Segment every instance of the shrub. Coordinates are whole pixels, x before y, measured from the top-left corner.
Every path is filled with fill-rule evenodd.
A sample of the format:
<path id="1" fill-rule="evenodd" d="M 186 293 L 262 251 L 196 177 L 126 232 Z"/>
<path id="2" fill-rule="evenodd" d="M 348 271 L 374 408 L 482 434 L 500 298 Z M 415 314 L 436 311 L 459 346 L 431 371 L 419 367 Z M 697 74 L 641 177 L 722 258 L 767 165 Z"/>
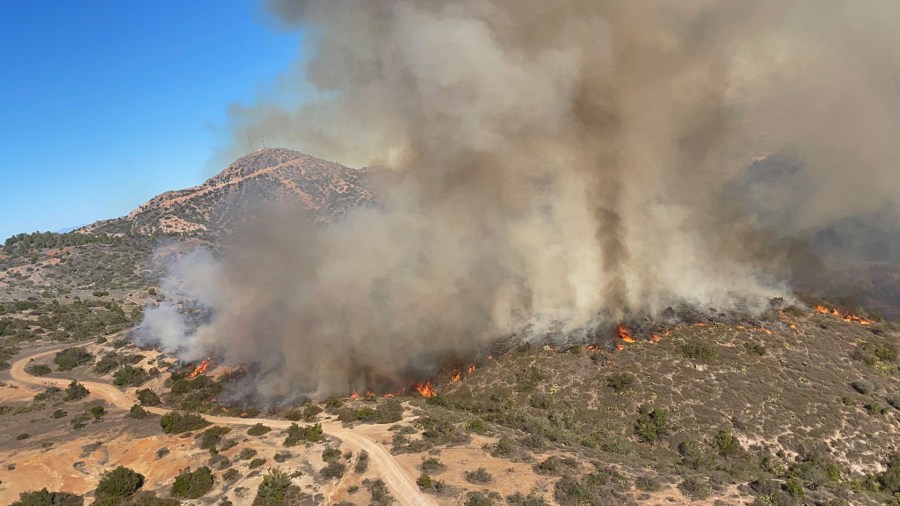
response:
<path id="1" fill-rule="evenodd" d="M 363 449 L 358 455 L 356 463 L 354 469 L 355 472 L 360 474 L 365 473 L 368 467 L 369 461 L 369 457 L 368 453 Z"/>
<path id="2" fill-rule="evenodd" d="M 346 466 L 342 464 L 336 460 L 332 460 L 319 472 L 323 477 L 327 479 L 339 479 L 345 474 L 346 470 Z"/>
<path id="3" fill-rule="evenodd" d="M 730 430 L 721 430 L 714 438 L 713 443 L 718 454 L 723 457 L 730 457 L 735 455 L 740 452 L 741 448 L 740 443 Z"/>
<path id="4" fill-rule="evenodd" d="M 802 480 L 795 476 L 791 476 L 786 480 L 785 485 L 785 490 L 792 496 L 798 498 L 802 498 L 805 494 L 803 486 Z"/>
<path id="5" fill-rule="evenodd" d="M 766 347 L 763 343 L 755 342 L 745 342 L 744 347 L 747 353 L 749 353 L 761 356 L 765 355 L 767 351 Z"/>
<path id="6" fill-rule="evenodd" d="M 147 374 L 145 370 L 139 367 L 135 367 L 130 365 L 124 365 L 115 372 L 113 376 L 113 383 L 117 386 L 139 386 L 147 380 Z"/>
<path id="7" fill-rule="evenodd" d="M 71 347 L 63 350 L 57 353 L 53 361 L 58 365 L 58 371 L 64 371 L 74 369 L 74 368 L 88 363 L 93 360 L 93 356 L 83 348 L 79 347 Z"/>
<path id="8" fill-rule="evenodd" d="M 650 443 L 655 443 L 667 432 L 667 413 L 664 409 L 656 408 L 651 409 L 647 405 L 640 406 L 638 417 L 635 423 L 635 432 L 642 441 Z"/>
<path id="9" fill-rule="evenodd" d="M 34 396 L 34 400 L 37 402 L 42 402 L 49 399 L 62 391 L 60 388 L 53 386 L 47 387 L 44 391 Z"/>
<path id="10" fill-rule="evenodd" d="M 251 458 L 258 454 L 257 450 L 250 448 L 243 448 L 239 454 L 238 457 L 239 460 L 246 460 Z"/>
<path id="11" fill-rule="evenodd" d="M 148 412 L 138 404 L 131 406 L 128 416 L 135 419 L 143 419 L 148 416 Z"/>
<path id="12" fill-rule="evenodd" d="M 372 504 L 383 505 L 391 504 L 393 502 L 393 498 L 391 497 L 385 484 L 381 479 L 376 479 L 368 482 L 367 487 L 372 499 Z"/>
<path id="13" fill-rule="evenodd" d="M 700 478 L 695 476 L 688 476 L 677 487 L 687 496 L 694 499 L 706 499 L 710 494 L 710 489 L 707 483 Z"/>
<path id="14" fill-rule="evenodd" d="M 68 386 L 65 392 L 64 401 L 72 401 L 79 400 L 89 395 L 88 389 L 81 384 L 76 381 L 77 380 L 72 380 Z"/>
<path id="15" fill-rule="evenodd" d="M 606 384 L 610 388 L 616 393 L 620 393 L 632 387 L 635 382 L 635 377 L 629 373 L 614 373 L 607 377 Z"/>
<path id="16" fill-rule="evenodd" d="M 254 469 L 261 466 L 266 463 L 266 459 L 264 458 L 254 458 L 249 464 L 249 469 Z"/>
<path id="17" fill-rule="evenodd" d="M 862 380 L 856 380 L 850 383 L 851 387 L 859 393 L 865 395 L 870 394 L 874 389 L 874 385 L 868 381 Z"/>
<path id="18" fill-rule="evenodd" d="M 67 412 L 61 409 L 57 409 L 51 414 L 51 418 L 58 419 L 67 416 Z"/>
<path id="19" fill-rule="evenodd" d="M 225 434 L 229 433 L 231 429 L 228 427 L 214 426 L 205 430 L 200 437 L 200 448 L 212 451 L 215 451 L 222 438 Z"/>
<path id="20" fill-rule="evenodd" d="M 232 468 L 227 470 L 223 474 L 222 478 L 227 481 L 231 481 L 235 480 L 239 477 L 239 473 L 236 469 Z"/>
<path id="21" fill-rule="evenodd" d="M 271 469 L 263 478 L 257 490 L 257 495 L 253 502 L 253 506 L 274 506 L 282 504 L 289 487 L 291 486 L 291 479 L 287 474 L 277 469 Z"/>
<path id="22" fill-rule="evenodd" d="M 144 485 L 144 476 L 126 467 L 120 466 L 103 474 L 95 491 L 95 495 L 99 498 L 107 497 L 114 498 L 125 498 L 132 495 Z"/>
<path id="23" fill-rule="evenodd" d="M 637 489 L 646 492 L 654 492 L 658 491 L 662 489 L 662 484 L 659 480 L 654 477 L 650 476 L 639 476 L 635 481 L 635 485 Z"/>
<path id="24" fill-rule="evenodd" d="M 435 472 L 441 470 L 445 467 L 444 464 L 437 459 L 433 457 L 429 457 L 423 459 L 421 467 L 424 472 Z"/>
<path id="25" fill-rule="evenodd" d="M 211 490 L 214 482 L 214 478 L 209 467 L 203 466 L 192 472 L 188 469 L 182 470 L 176 477 L 171 490 L 171 495 L 175 497 L 180 497 L 190 499 L 196 499 L 201 497 Z"/>
<path id="26" fill-rule="evenodd" d="M 466 502 L 465 500 L 464 506 L 492 506 L 496 503 L 488 496 L 480 492 L 468 492 Z"/>
<path id="27" fill-rule="evenodd" d="M 52 371 L 50 367 L 46 365 L 42 364 L 30 364 L 25 368 L 25 372 L 33 376 L 45 376 L 51 373 Z"/>
<path id="28" fill-rule="evenodd" d="M 248 428 L 247 434 L 251 436 L 260 436 L 265 434 L 271 431 L 271 428 L 261 423 L 254 424 L 249 430 Z"/>
<path id="29" fill-rule="evenodd" d="M 149 389 L 145 388 L 137 391 L 138 399 L 141 405 L 146 406 L 156 406 L 162 403 L 161 402 L 160 398 L 156 393 Z"/>
<path id="30" fill-rule="evenodd" d="M 492 480 L 492 476 L 487 472 L 485 468 L 481 467 L 476 470 L 471 472 L 467 471 L 464 474 L 466 480 L 471 483 L 476 484 L 483 484 L 488 483 Z"/>
<path id="31" fill-rule="evenodd" d="M 402 420 L 404 410 L 402 404 L 397 399 L 386 399 L 380 403 L 376 410 L 374 418 L 374 422 L 380 424 L 394 423 Z"/>
<path id="32" fill-rule="evenodd" d="M 694 342 L 686 343 L 681 346 L 682 354 L 687 358 L 703 362 L 708 362 L 714 360 L 718 357 L 718 353 L 716 349 L 708 343 L 700 341 L 696 341 Z"/>
<path id="33" fill-rule="evenodd" d="M 178 412 L 170 412 L 163 416 L 160 421 L 163 432 L 167 434 L 175 434 L 200 429 L 211 424 L 198 414 Z"/>
<path id="34" fill-rule="evenodd" d="M 22 433 L 15 437 L 16 440 L 23 440 L 27 439 L 31 437 L 30 434 L 26 433 Z"/>
<path id="35" fill-rule="evenodd" d="M 423 472 L 417 479 L 416 483 L 420 489 L 424 490 L 432 488 L 432 479 L 428 474 Z"/>
<path id="36" fill-rule="evenodd" d="M 535 467 L 535 471 L 541 474 L 546 474 L 558 476 L 565 474 L 571 474 L 579 469 L 580 465 L 576 460 L 569 458 L 563 458 L 552 456 L 546 459 Z"/>
<path id="37" fill-rule="evenodd" d="M 292 423 L 288 430 L 288 434 L 284 442 L 284 446 L 294 446 L 307 443 L 307 442 L 314 443 L 322 440 L 324 436 L 321 424 L 318 423 L 300 428 L 296 423 Z"/>
<path id="38" fill-rule="evenodd" d="M 12 503 L 12 506 L 83 506 L 83 498 L 76 495 L 64 492 L 49 492 L 46 487 L 39 491 L 20 493 L 18 501 Z"/>
<path id="39" fill-rule="evenodd" d="M 93 416 L 95 420 L 99 422 L 105 414 L 105 408 L 101 405 L 97 405 L 92 407 L 88 410 Z"/>

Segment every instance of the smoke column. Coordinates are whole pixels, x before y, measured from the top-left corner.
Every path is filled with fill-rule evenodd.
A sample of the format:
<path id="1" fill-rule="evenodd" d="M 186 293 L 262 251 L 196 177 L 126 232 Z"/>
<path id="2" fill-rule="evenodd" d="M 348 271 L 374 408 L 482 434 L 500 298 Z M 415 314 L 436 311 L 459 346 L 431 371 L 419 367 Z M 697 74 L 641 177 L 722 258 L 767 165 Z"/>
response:
<path id="1" fill-rule="evenodd" d="M 897 164 L 900 133 L 900 34 L 900 4 L 892 1 L 848 2 L 798 1 L 489 0 L 303 1 L 273 0 L 266 5 L 285 29 L 303 28 L 313 52 L 307 66 L 284 78 L 311 99 L 295 107 L 296 97 L 263 99 L 253 107 L 235 106 L 231 112 L 234 147 L 250 136 L 354 166 L 383 165 L 393 171 L 392 183 L 381 191 L 377 206 L 361 208 L 326 228 L 276 213 L 266 223 L 232 237 L 220 258 L 190 255 L 191 268 L 176 264 L 169 293 L 199 301 L 211 316 L 190 331 L 170 303 L 147 311 L 144 337 L 192 359 L 216 352 L 232 363 L 254 365 L 253 397 L 262 401 L 347 394 L 350 390 L 383 389 L 432 373 L 447 356 L 471 353 L 497 337 L 527 327 L 536 334 L 553 324 L 572 331 L 641 315 L 653 315 L 674 304 L 755 310 L 771 296 L 788 294 L 790 244 L 830 222 L 861 211 L 891 208 L 900 192 Z M 748 208 L 760 203 L 733 194 L 735 179 L 753 162 L 772 154 L 787 156 L 806 167 L 801 206 L 791 206 L 788 194 L 767 223 Z"/>

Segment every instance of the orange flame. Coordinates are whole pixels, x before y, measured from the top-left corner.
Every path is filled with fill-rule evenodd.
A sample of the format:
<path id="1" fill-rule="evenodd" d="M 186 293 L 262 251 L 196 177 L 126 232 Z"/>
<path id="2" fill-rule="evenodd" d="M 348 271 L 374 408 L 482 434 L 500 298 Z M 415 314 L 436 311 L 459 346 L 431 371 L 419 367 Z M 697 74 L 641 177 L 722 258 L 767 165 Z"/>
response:
<path id="1" fill-rule="evenodd" d="M 350 396 L 351 399 L 358 399 L 360 396 L 358 392 L 354 391 L 353 390 Z"/>
<path id="2" fill-rule="evenodd" d="M 437 392 L 433 388 L 431 382 L 429 382 L 414 385 L 415 389 L 424 397 L 433 397 L 437 395 Z"/>
<path id="3" fill-rule="evenodd" d="M 186 377 L 189 379 L 193 379 L 201 374 L 205 373 L 207 369 L 210 364 L 210 359 L 204 359 L 195 369 L 195 370 Z"/>
<path id="4" fill-rule="evenodd" d="M 658 343 L 660 340 L 661 339 L 659 335 L 655 334 L 653 334 L 651 340 L 652 343 Z"/>
<path id="5" fill-rule="evenodd" d="M 489 354 L 487 358 L 489 360 L 493 360 L 493 355 L 491 354 Z"/>
<path id="6" fill-rule="evenodd" d="M 469 365 L 466 371 L 468 375 L 469 374 L 470 375 L 474 373 L 476 369 L 476 365 L 472 364 L 470 365 Z"/>
<path id="7" fill-rule="evenodd" d="M 830 309 L 822 305 L 817 305 L 816 312 L 823 314 L 834 316 L 844 321 L 857 323 L 861 325 L 872 325 L 874 321 L 858 316 L 852 314 L 848 312 L 844 312 L 842 313 L 836 309 Z"/>
<path id="8" fill-rule="evenodd" d="M 636 341 L 626 326 L 620 324 L 616 330 L 618 337 L 623 341 L 629 343 L 635 343 Z"/>
<path id="9" fill-rule="evenodd" d="M 618 343 L 615 345 L 615 349 L 618 351 L 622 351 L 624 348 L 624 346 L 622 344 Z"/>
<path id="10" fill-rule="evenodd" d="M 242 412 L 238 417 L 245 418 L 249 416 L 249 413 L 247 412 Z"/>
<path id="11" fill-rule="evenodd" d="M 451 376 L 450 381 L 453 382 L 457 382 L 461 380 L 462 374 L 459 370 L 455 370 L 451 372 Z"/>

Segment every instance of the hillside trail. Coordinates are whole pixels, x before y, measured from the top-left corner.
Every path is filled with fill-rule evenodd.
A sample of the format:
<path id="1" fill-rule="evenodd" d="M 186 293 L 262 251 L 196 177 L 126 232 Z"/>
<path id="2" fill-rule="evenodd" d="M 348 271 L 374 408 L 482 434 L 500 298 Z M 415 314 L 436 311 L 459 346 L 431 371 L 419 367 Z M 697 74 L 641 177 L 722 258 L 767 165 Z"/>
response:
<path id="1" fill-rule="evenodd" d="M 381 444 L 360 433 L 345 427 L 339 422 L 326 421 L 321 424 L 325 434 L 337 438 L 357 451 L 364 450 L 369 454 L 371 463 L 399 503 L 408 506 L 437 505 L 432 499 L 420 491 L 414 481 L 402 468 L 390 452 Z M 64 346 L 56 346 L 21 358 L 11 365 L 10 376 L 12 381 L 23 384 L 46 387 L 53 386 L 65 388 L 70 384 L 71 379 L 32 376 L 25 371 L 26 366 L 33 360 L 44 358 L 59 351 Z M 93 381 L 78 381 L 88 389 L 91 395 L 97 397 L 122 410 L 128 410 L 138 402 L 134 392 L 124 392 L 112 384 Z M 294 422 L 284 420 L 257 417 L 247 418 L 209 415 L 202 415 L 206 420 L 214 424 L 238 426 L 251 426 L 261 422 L 273 428 L 286 429 Z M 144 409 L 154 414 L 164 415 L 174 410 L 165 408 L 144 406 Z M 76 346 L 87 346 L 90 342 Z"/>

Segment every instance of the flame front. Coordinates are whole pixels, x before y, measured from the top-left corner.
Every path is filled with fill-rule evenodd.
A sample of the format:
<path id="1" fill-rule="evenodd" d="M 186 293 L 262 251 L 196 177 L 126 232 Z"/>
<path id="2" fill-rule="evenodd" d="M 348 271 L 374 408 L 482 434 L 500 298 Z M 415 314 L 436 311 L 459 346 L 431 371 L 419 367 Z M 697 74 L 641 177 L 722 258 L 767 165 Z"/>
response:
<path id="1" fill-rule="evenodd" d="M 830 309 L 823 305 L 816 305 L 816 312 L 821 314 L 832 315 L 844 321 L 856 323 L 863 325 L 871 325 L 875 323 L 874 321 L 858 316 L 852 314 L 846 311 L 842 313 L 836 309 Z"/>
<path id="2" fill-rule="evenodd" d="M 433 397 L 437 395 L 437 392 L 434 390 L 430 381 L 429 382 L 414 385 L 415 389 L 424 397 Z"/>
<path id="3" fill-rule="evenodd" d="M 205 373 L 208 368 L 210 364 L 210 359 L 204 359 L 195 369 L 195 370 L 186 377 L 189 379 L 193 379 L 201 374 Z"/>
<path id="4" fill-rule="evenodd" d="M 635 343 L 636 341 L 630 332 L 628 328 L 624 325 L 620 324 L 616 330 L 618 337 L 623 341 L 629 343 Z"/>

